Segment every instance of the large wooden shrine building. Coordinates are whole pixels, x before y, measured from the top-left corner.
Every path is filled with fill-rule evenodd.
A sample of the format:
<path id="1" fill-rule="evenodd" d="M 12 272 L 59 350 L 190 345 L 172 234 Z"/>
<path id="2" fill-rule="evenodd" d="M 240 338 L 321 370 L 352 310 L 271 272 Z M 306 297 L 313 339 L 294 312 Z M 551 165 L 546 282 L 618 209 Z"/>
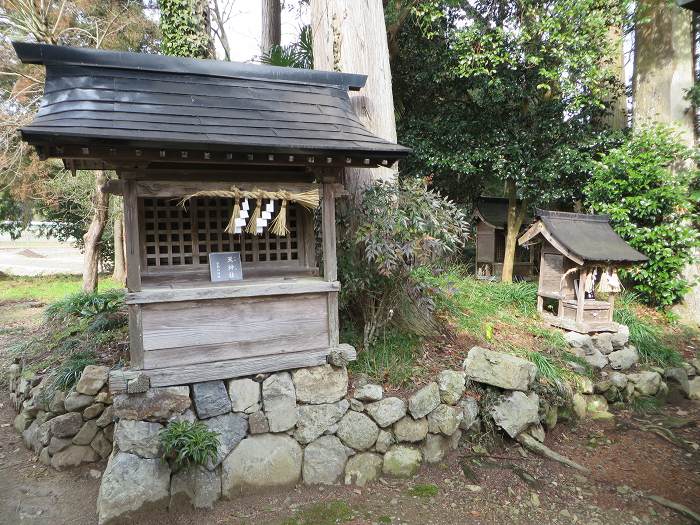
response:
<path id="1" fill-rule="evenodd" d="M 21 130 L 22 138 L 34 146 L 42 159 L 59 158 L 70 170 L 113 170 L 118 178 L 109 182 L 106 190 L 123 196 L 126 246 L 131 366 L 147 375 L 152 386 L 182 384 L 320 364 L 335 350 L 352 359 L 354 351 L 338 341 L 338 290 L 335 248 L 335 199 L 342 191 L 344 168 L 390 166 L 410 150 L 379 138 L 365 129 L 352 109 L 348 90 L 361 90 L 367 77 L 359 75 L 21 43 L 13 44 L 21 61 L 46 66 L 45 93 L 36 119 Z"/>

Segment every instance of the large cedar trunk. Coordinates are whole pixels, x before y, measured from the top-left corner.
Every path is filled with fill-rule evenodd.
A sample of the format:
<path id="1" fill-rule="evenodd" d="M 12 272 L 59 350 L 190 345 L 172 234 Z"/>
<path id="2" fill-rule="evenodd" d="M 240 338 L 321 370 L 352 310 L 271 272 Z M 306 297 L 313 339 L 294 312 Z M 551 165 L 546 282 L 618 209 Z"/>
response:
<path id="1" fill-rule="evenodd" d="M 509 178 L 506 182 L 506 195 L 508 199 L 507 226 L 503 267 L 501 280 L 504 282 L 512 282 L 515 256 L 518 234 L 520 230 L 525 216 L 527 205 L 527 201 L 518 202 L 516 190 L 516 182 Z"/>
<path id="2" fill-rule="evenodd" d="M 396 131 L 388 47 L 382 0 L 311 0 L 311 22 L 313 41 L 314 67 L 320 70 L 336 71 L 368 75 L 367 83 L 361 92 L 350 92 L 352 104 L 362 123 L 376 135 L 392 142 L 396 142 Z M 347 190 L 356 195 L 360 188 L 374 180 L 395 180 L 397 168 L 345 169 Z"/>
<path id="3" fill-rule="evenodd" d="M 624 67 L 623 33 L 621 27 L 610 27 L 608 31 L 608 35 L 612 48 L 612 54 L 609 58 L 607 66 L 610 71 L 611 75 L 615 77 L 620 86 L 624 86 L 626 79 Z M 627 98 L 623 89 L 614 99 L 607 101 L 609 102 L 610 110 L 603 122 L 606 127 L 610 129 L 619 130 L 625 129 L 628 125 L 627 106 Z"/>
<path id="4" fill-rule="evenodd" d="M 649 22 L 638 26 L 635 32 L 635 60 L 633 82 L 634 107 L 633 116 L 633 125 L 637 130 L 655 122 L 671 124 L 679 131 L 684 142 L 690 147 L 695 147 L 694 117 L 689 103 L 685 98 L 686 91 L 694 85 L 692 16 L 690 12 L 664 0 L 642 0 L 640 6 L 644 15 L 649 18 Z M 700 323 L 700 285 L 696 284 L 687 294 L 677 311 L 685 319 Z M 683 273 L 684 277 L 692 282 L 700 273 L 700 264 L 688 264 Z M 700 250 L 696 250 L 696 255 L 700 258 Z"/>
<path id="5" fill-rule="evenodd" d="M 123 228 L 123 218 L 120 214 L 114 218 L 113 230 L 114 232 L 114 262 L 113 279 L 118 283 L 124 285 L 126 281 L 126 269 L 124 243 Z"/>
<path id="6" fill-rule="evenodd" d="M 84 242 L 83 282 L 82 287 L 84 292 L 92 292 L 97 290 L 98 280 L 98 271 L 101 243 L 101 238 L 106 224 L 108 213 L 110 194 L 102 192 L 102 187 L 107 181 L 107 177 L 105 171 L 97 171 L 95 177 L 95 191 L 92 199 L 93 203 L 93 214 L 91 222 L 83 238 Z"/>
<path id="7" fill-rule="evenodd" d="M 261 49 L 261 54 L 268 54 L 272 48 L 281 44 L 281 5 L 280 0 L 262 0 L 262 26 Z"/>

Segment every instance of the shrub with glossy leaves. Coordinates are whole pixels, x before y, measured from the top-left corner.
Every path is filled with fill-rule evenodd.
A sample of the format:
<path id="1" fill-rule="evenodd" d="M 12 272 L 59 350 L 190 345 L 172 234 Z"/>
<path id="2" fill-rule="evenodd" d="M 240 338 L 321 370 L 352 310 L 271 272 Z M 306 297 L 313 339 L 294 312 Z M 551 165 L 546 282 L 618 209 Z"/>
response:
<path id="1" fill-rule="evenodd" d="M 683 268 L 693 260 L 693 249 L 698 246 L 700 237 L 693 223 L 697 221 L 698 208 L 692 197 L 690 189 L 698 177 L 693 152 L 683 144 L 671 129 L 660 125 L 633 134 L 620 146 L 611 150 L 597 163 L 591 179 L 585 188 L 586 204 L 592 212 L 609 215 L 613 226 L 619 235 L 651 260 L 647 263 L 621 272 L 622 276 L 633 285 L 636 292 L 643 301 L 654 306 L 667 307 L 679 300 L 692 284 L 687 282 L 682 275 Z"/>

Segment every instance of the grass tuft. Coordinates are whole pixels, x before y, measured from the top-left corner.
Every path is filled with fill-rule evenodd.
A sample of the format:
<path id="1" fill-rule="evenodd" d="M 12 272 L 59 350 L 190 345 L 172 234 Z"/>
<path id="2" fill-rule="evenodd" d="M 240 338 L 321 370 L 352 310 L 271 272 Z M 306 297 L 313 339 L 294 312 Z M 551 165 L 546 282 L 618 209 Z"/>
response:
<path id="1" fill-rule="evenodd" d="M 194 465 L 204 465 L 209 460 L 215 461 L 220 444 L 218 432 L 210 430 L 203 422 L 177 421 L 172 421 L 159 435 L 163 448 L 165 458 L 172 458 L 177 468 L 184 468 Z"/>
<path id="2" fill-rule="evenodd" d="M 351 508 L 346 502 L 339 500 L 333 501 L 316 503 L 297 512 L 294 517 L 288 519 L 282 522 L 282 525 L 334 525 L 351 521 L 353 518 L 353 513 Z"/>
<path id="3" fill-rule="evenodd" d="M 370 348 L 359 352 L 357 359 L 349 365 L 352 372 L 365 374 L 377 381 L 384 382 L 394 385 L 404 385 L 410 382 L 413 374 L 420 345 L 420 337 L 415 335 L 402 332 L 394 327 L 385 331 Z M 342 340 L 353 341 L 357 340 L 352 334 L 346 333 Z"/>
<path id="4" fill-rule="evenodd" d="M 417 484 L 407 491 L 409 495 L 424 498 L 429 498 L 437 496 L 439 489 L 437 485 L 433 484 Z"/>

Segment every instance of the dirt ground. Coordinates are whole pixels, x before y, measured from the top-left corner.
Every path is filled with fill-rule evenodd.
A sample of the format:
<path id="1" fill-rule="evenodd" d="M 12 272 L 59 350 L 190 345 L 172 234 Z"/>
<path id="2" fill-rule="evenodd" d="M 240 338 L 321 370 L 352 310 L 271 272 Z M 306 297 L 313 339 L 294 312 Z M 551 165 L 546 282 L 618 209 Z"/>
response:
<path id="1" fill-rule="evenodd" d="M 625 411 L 618 413 L 614 421 L 560 424 L 547 437 L 546 445 L 590 469 L 586 476 L 564 466 L 520 451 L 513 443 L 489 457 L 474 456 L 466 442 L 442 463 L 425 468 L 412 480 L 383 479 L 365 488 L 340 486 L 324 487 L 299 487 L 278 493 L 239 497 L 218 503 L 212 511 L 177 510 L 151 513 L 129 520 L 129 524 L 170 525 L 236 524 L 285 525 L 376 524 L 562 524 L 579 523 L 591 525 L 644 524 L 688 524 L 694 521 L 647 499 L 655 494 L 685 505 L 700 514 L 700 404 L 675 397 L 658 413 L 640 415 Z M 104 462 L 60 473 L 40 464 L 32 452 L 25 449 L 12 424 L 14 416 L 4 385 L 0 389 L 0 524 L 92 525 L 97 522 L 95 514 L 100 472 L 104 469 Z M 37 307 L 0 304 L 0 362 L 7 363 L 6 349 L 19 333 L 30 330 L 40 322 Z M 653 433 L 662 427 L 672 433 Z"/>

